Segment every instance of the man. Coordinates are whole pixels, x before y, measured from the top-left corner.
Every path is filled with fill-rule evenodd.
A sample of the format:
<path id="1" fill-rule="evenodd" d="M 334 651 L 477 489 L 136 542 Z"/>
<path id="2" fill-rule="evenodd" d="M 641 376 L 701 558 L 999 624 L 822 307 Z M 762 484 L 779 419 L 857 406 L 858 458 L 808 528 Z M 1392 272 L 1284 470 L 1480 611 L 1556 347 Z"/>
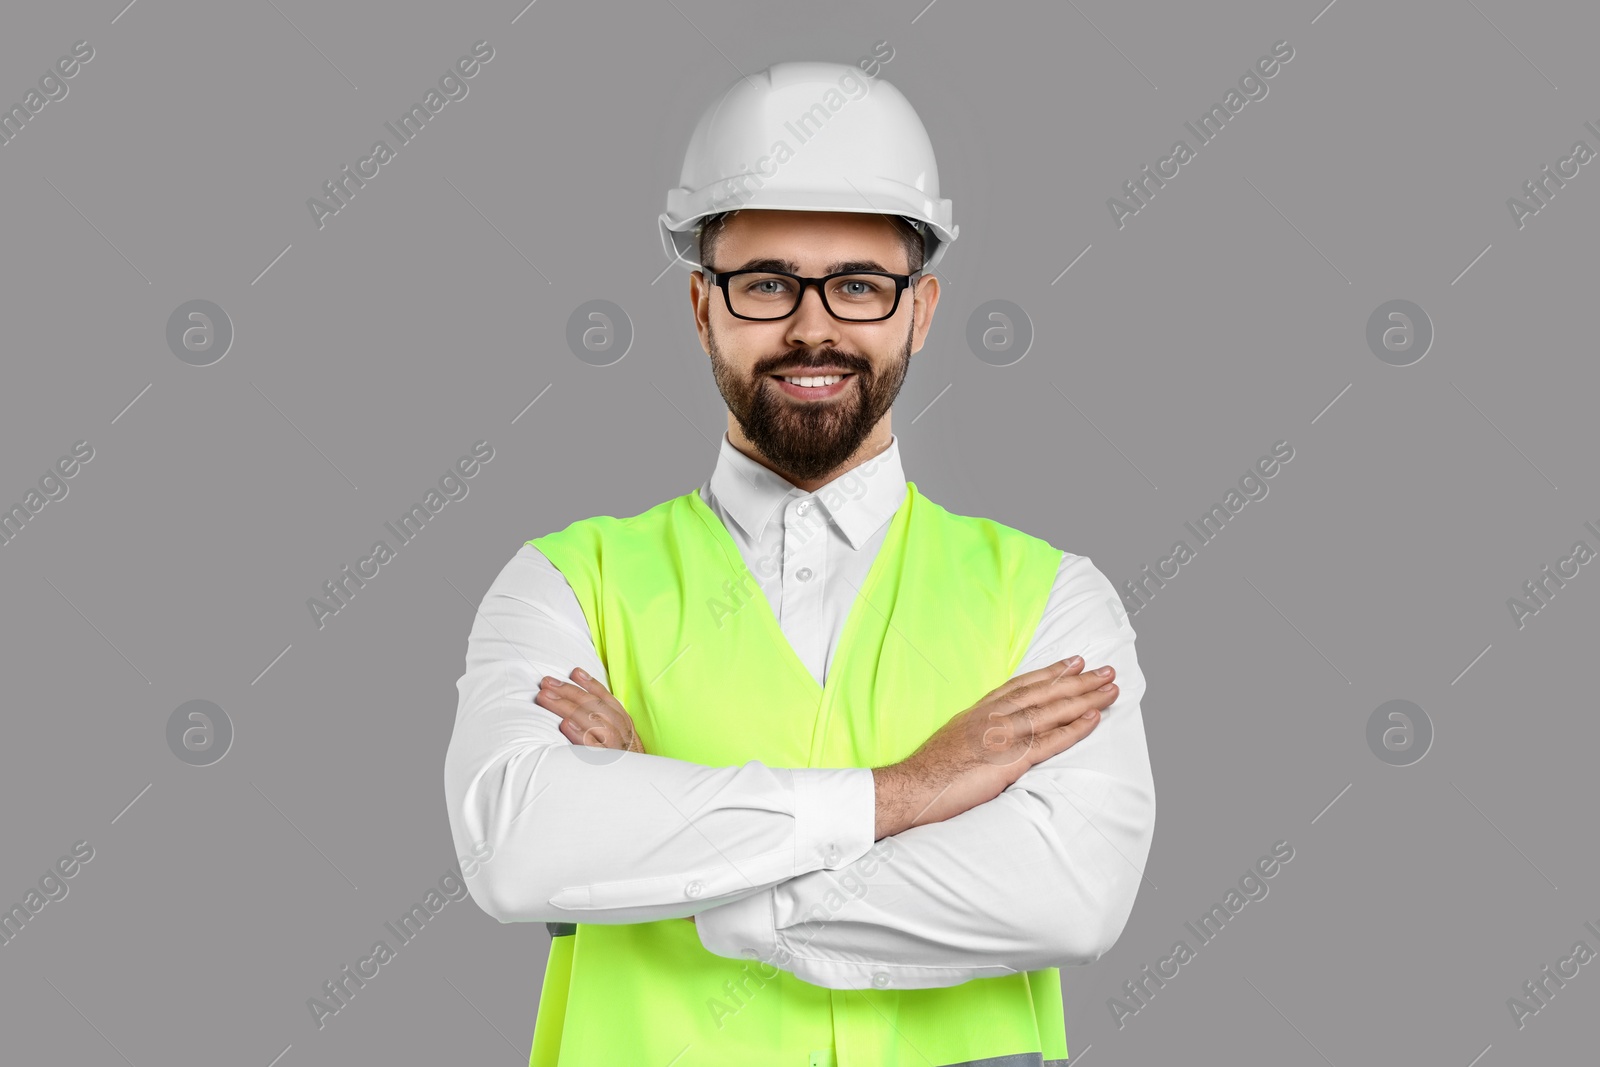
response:
<path id="1" fill-rule="evenodd" d="M 734 84 L 700 119 L 661 227 L 675 257 L 699 253 L 688 296 L 729 420 L 708 481 L 637 516 L 588 518 L 524 544 L 490 588 L 472 628 L 445 778 L 451 828 L 474 900 L 500 922 L 546 921 L 553 936 L 536 1018 L 532 1066 L 707 1067 L 1061 1066 L 1067 1057 L 1058 966 L 1094 962 L 1117 940 L 1131 911 L 1150 846 L 1155 803 L 1139 704 L 1145 685 L 1112 585 L 1090 561 L 991 520 L 948 513 L 905 479 L 889 409 L 932 324 L 940 283 L 927 271 L 956 237 L 926 132 L 897 89 L 834 63 L 783 63 Z M 811 114 L 809 143 L 777 152 L 787 122 Z"/>

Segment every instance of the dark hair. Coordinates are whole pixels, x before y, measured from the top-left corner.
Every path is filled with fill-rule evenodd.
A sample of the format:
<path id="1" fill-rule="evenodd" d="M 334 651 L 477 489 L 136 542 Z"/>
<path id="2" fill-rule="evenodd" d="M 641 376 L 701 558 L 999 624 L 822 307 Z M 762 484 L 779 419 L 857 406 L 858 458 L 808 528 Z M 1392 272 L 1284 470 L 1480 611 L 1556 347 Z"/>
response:
<path id="1" fill-rule="evenodd" d="M 924 239 L 922 234 L 925 224 L 896 215 L 883 215 L 901 238 L 908 262 L 908 273 L 915 273 L 922 269 L 925 254 Z M 697 230 L 700 263 L 706 263 L 728 219 L 736 213 L 738 209 L 706 216 L 702 219 Z"/>

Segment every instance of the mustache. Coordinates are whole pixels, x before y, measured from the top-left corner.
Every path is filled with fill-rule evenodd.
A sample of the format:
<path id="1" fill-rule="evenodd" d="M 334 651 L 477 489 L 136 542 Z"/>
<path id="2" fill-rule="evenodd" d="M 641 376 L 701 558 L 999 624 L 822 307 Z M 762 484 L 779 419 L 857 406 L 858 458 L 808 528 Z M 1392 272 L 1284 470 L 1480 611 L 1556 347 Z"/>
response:
<path id="1" fill-rule="evenodd" d="M 868 360 L 831 349 L 823 349 L 796 364 L 794 353 L 779 354 L 757 363 L 753 371 L 756 376 L 763 377 L 781 371 L 788 374 L 799 375 L 818 372 L 825 368 L 838 367 L 852 373 L 870 373 L 873 365 Z"/>

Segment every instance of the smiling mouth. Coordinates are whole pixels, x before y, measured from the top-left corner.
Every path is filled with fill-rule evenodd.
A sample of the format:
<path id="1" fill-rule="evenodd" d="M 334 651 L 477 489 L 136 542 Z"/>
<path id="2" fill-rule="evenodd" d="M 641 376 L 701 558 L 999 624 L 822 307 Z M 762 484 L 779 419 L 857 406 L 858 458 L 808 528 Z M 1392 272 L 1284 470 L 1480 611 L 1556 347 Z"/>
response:
<path id="1" fill-rule="evenodd" d="M 854 372 L 843 372 L 836 371 L 828 373 L 793 373 L 773 374 L 768 376 L 792 384 L 806 386 L 821 386 L 834 384 L 838 380 L 852 376 Z"/>
<path id="2" fill-rule="evenodd" d="M 852 372 L 810 375 L 785 375 L 775 374 L 767 376 L 775 381 L 781 392 L 796 398 L 810 400 L 828 398 L 842 393 L 848 386 L 848 382 L 856 375 Z"/>

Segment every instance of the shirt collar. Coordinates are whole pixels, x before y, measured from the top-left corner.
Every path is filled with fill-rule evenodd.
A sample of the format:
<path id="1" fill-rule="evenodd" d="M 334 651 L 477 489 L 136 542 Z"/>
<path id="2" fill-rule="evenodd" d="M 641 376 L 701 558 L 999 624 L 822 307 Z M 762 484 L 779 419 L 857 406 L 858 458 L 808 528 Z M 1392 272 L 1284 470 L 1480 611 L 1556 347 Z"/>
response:
<path id="1" fill-rule="evenodd" d="M 907 487 L 898 450 L 898 437 L 893 435 L 887 449 L 822 486 L 814 493 L 808 493 L 734 447 L 725 432 L 721 439 L 718 458 L 708 484 L 709 493 L 752 540 L 760 540 L 768 524 L 790 497 L 811 497 L 831 524 L 837 526 L 853 548 L 860 550 L 868 538 L 895 514 L 906 495 Z"/>

